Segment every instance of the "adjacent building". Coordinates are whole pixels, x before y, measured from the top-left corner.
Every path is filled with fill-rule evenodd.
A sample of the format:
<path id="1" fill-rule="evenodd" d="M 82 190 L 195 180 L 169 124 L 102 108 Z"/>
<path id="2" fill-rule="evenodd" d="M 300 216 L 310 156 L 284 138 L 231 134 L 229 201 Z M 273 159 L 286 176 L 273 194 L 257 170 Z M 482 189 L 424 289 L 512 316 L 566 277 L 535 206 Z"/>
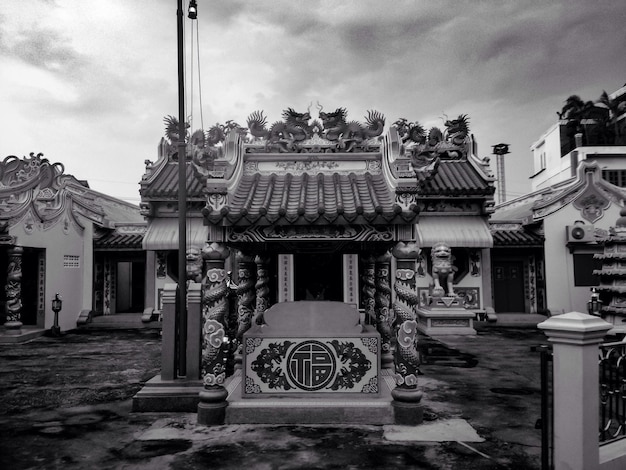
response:
<path id="1" fill-rule="evenodd" d="M 599 268 L 599 261 L 593 259 L 593 254 L 602 252 L 602 237 L 616 219 L 623 204 L 624 191 L 620 188 L 626 187 L 626 86 L 611 94 L 604 94 L 598 103 L 583 102 L 577 97 L 570 97 L 559 120 L 531 146 L 534 168 L 531 178 L 532 193 L 498 205 L 489 222 L 494 235 L 493 264 L 494 305 L 495 312 L 560 313 L 571 311 L 586 311 L 591 287 L 598 285 L 598 277 L 593 275 L 593 270 Z"/>
<path id="2" fill-rule="evenodd" d="M 88 321 L 94 314 L 106 315 L 118 312 L 143 312 L 145 260 L 141 247 L 145 224 L 138 207 L 90 189 L 87 183 L 65 173 L 62 163 L 52 163 L 41 154 L 33 154 L 24 158 L 9 156 L 0 163 L 0 283 L 0 307 L 6 318 L 4 325 L 5 335 L 19 337 L 25 329 L 50 329 L 56 319 L 50 302 L 58 293 L 62 301 L 62 309 L 58 314 L 58 325 L 62 331 L 76 328 L 78 323 Z"/>

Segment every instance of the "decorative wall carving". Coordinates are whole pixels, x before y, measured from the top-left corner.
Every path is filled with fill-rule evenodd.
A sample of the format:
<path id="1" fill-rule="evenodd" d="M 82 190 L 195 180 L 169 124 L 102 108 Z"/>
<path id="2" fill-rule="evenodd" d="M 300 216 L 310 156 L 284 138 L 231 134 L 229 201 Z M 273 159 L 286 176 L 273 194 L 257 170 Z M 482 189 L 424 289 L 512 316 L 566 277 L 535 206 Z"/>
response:
<path id="1" fill-rule="evenodd" d="M 67 234 L 72 226 L 78 229 L 82 227 L 76 215 L 80 215 L 97 223 L 104 223 L 103 210 L 96 202 L 83 196 L 87 190 L 73 176 L 63 174 L 64 168 L 60 163 L 51 164 L 41 153 L 35 155 L 31 152 L 30 156 L 20 159 L 14 156 L 10 156 L 0 163 L 0 221 L 8 221 L 11 226 L 22 223 L 27 234 L 37 230 L 47 230 L 61 221 L 63 231 Z"/>
<path id="2" fill-rule="evenodd" d="M 455 286 L 455 292 L 456 296 L 459 300 L 460 305 L 467 309 L 480 309 L 480 288 L 476 287 L 461 287 Z M 429 288 L 424 288 L 420 287 L 417 289 L 419 298 L 419 306 L 424 308 L 430 306 Z"/>
<path id="3" fill-rule="evenodd" d="M 393 226 L 376 226 L 356 225 L 338 226 L 334 225 L 304 226 L 296 225 L 290 226 L 276 225 L 265 227 L 236 227 L 228 228 L 227 239 L 231 242 L 260 242 L 274 240 L 317 240 L 321 239 L 330 240 L 359 241 L 390 241 L 394 239 Z"/>

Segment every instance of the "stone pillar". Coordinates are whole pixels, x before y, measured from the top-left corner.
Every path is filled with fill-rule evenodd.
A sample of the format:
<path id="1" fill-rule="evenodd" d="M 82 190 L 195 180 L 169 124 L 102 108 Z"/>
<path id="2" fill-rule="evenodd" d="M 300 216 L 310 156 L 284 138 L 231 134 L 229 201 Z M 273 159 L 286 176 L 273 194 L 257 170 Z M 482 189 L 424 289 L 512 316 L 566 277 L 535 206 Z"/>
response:
<path id="1" fill-rule="evenodd" d="M 241 368 L 241 360 L 243 335 L 251 326 L 256 300 L 254 273 L 256 269 L 253 256 L 238 251 L 236 258 L 238 263 L 238 272 L 239 282 L 237 288 L 237 299 L 238 325 L 236 337 L 237 347 L 237 354 L 235 360 L 235 368 Z"/>
<path id="2" fill-rule="evenodd" d="M 371 255 L 367 255 L 362 258 L 362 277 L 363 285 L 362 289 L 363 295 L 363 305 L 365 313 L 366 323 L 370 324 L 374 322 L 376 318 L 375 305 L 375 295 L 376 291 L 375 276 L 375 257 Z"/>
<path id="3" fill-rule="evenodd" d="M 186 371 L 185 375 L 188 380 L 199 380 L 201 372 L 201 364 L 200 364 L 202 340 L 201 336 L 202 326 L 202 311 L 201 307 L 202 291 L 201 293 L 202 284 L 195 282 L 189 282 L 187 289 L 187 321 L 186 364 Z"/>
<path id="4" fill-rule="evenodd" d="M 5 312 L 6 313 L 5 332 L 8 335 L 20 335 L 22 324 L 21 320 L 22 300 L 21 296 L 22 276 L 22 262 L 23 248 L 19 246 L 14 246 L 8 250 L 7 284 L 5 286 L 6 299 Z"/>
<path id="5" fill-rule="evenodd" d="M 152 320 L 152 315 L 155 309 L 156 304 L 155 300 L 156 296 L 156 252 L 153 250 L 146 251 L 145 260 L 146 261 L 145 268 L 144 300 L 144 309 L 142 319 L 143 322 L 148 322 Z"/>
<path id="6" fill-rule="evenodd" d="M 416 261 L 419 255 L 419 249 L 415 242 L 398 242 L 391 252 L 396 259 L 396 269 L 394 289 L 396 294 L 394 305 L 395 320 L 394 329 L 396 336 L 395 364 L 396 386 L 392 391 L 394 414 L 396 424 L 412 425 L 421 423 L 423 418 L 423 411 L 420 404 L 422 393 L 418 388 L 419 356 L 417 349 L 417 319 L 416 310 L 418 303 L 415 280 L 416 268 Z"/>
<path id="7" fill-rule="evenodd" d="M 94 231 L 93 222 L 87 220 L 83 220 L 84 228 L 82 236 L 83 243 L 82 260 L 82 297 L 81 312 L 84 311 L 90 312 L 93 307 L 93 288 L 94 262 L 93 237 Z"/>
<path id="8" fill-rule="evenodd" d="M 162 297 L 163 306 L 162 311 L 162 320 L 161 375 L 161 380 L 173 380 L 177 378 L 176 367 L 176 300 L 177 284 L 169 283 L 164 286 Z"/>
<path id="9" fill-rule="evenodd" d="M 228 295 L 227 276 L 224 267 L 224 263 L 230 252 L 224 243 L 207 243 L 202 251 L 206 272 L 204 279 L 202 306 L 202 361 L 201 370 L 204 388 L 199 394 L 198 415 L 198 423 L 208 425 L 223 424 L 225 419 L 226 400 L 228 393 L 223 386 L 226 375 L 226 365 L 228 350 L 228 339 L 225 335 L 224 321 L 228 310 Z"/>
<path id="10" fill-rule="evenodd" d="M 553 346 L 554 450 L 554 470 L 585 470 L 599 468 L 599 383 L 598 346 L 612 325 L 597 317 L 578 312 L 572 312 L 551 317 L 537 326 L 544 331 Z"/>
<path id="11" fill-rule="evenodd" d="M 375 302 L 376 327 L 381 336 L 381 367 L 388 368 L 393 365 L 393 358 L 391 342 L 392 334 L 391 328 L 392 322 L 391 298 L 390 275 L 390 269 L 391 255 L 388 252 L 376 258 L 376 279 Z"/>
<path id="12" fill-rule="evenodd" d="M 255 324 L 263 324 L 264 320 L 263 318 L 264 312 L 270 307 L 269 290 L 269 267 L 270 257 L 263 255 L 257 255 L 254 260 L 256 264 L 256 277 L 257 281 L 255 286 L 256 290 L 256 315 Z"/>

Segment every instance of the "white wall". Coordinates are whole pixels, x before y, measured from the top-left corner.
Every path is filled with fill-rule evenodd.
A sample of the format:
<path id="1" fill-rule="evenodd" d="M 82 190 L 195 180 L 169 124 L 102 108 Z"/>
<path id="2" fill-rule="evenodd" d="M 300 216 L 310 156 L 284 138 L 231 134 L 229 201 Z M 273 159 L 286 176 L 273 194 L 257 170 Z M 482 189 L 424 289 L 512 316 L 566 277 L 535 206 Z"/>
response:
<path id="1" fill-rule="evenodd" d="M 545 242 L 545 269 L 547 294 L 547 305 L 552 314 L 556 314 L 574 311 L 587 312 L 587 302 L 590 296 L 590 286 L 574 286 L 573 256 L 566 244 L 566 225 L 572 225 L 577 220 L 584 220 L 579 211 L 570 204 L 544 218 Z M 619 216 L 620 206 L 612 203 L 610 207 L 604 211 L 603 217 L 596 221 L 594 227 L 607 230 L 614 225 Z"/>
<path id="2" fill-rule="evenodd" d="M 542 136 L 540 140 L 531 147 L 531 152 L 533 153 L 534 171 L 535 176 L 531 179 L 532 192 L 546 187 L 570 177 L 569 166 L 569 158 L 560 156 L 560 126 L 558 123 L 553 126 Z M 545 152 L 545 170 L 539 173 L 541 169 L 540 162 L 540 155 Z"/>
<path id="3" fill-rule="evenodd" d="M 59 325 L 62 331 L 65 331 L 76 328 L 76 322 L 83 305 L 83 282 L 85 266 L 85 260 L 83 254 L 83 229 L 73 224 L 69 224 L 67 230 L 63 231 L 63 222 L 60 221 L 45 231 L 40 224 L 34 224 L 32 232 L 27 234 L 24 223 L 19 223 L 9 229 L 9 235 L 17 237 L 17 245 L 24 247 L 44 248 L 46 257 L 45 292 L 45 317 L 44 328 L 48 329 L 53 325 L 54 314 L 51 308 L 51 301 L 57 291 L 62 296 L 64 306 L 59 314 Z M 76 268 L 64 267 L 64 255 L 78 256 L 80 266 Z"/>

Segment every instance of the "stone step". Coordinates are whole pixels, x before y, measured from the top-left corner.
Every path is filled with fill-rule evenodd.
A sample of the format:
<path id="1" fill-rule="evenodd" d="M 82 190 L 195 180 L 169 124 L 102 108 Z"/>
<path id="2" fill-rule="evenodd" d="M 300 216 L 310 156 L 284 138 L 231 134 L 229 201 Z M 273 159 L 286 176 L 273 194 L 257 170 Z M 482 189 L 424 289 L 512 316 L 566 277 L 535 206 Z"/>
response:
<path id="1" fill-rule="evenodd" d="M 94 316 L 89 322 L 79 327 L 79 329 L 133 329 L 156 328 L 161 328 L 161 322 L 156 321 L 146 322 L 142 322 L 142 313 L 127 313 L 123 314 L 118 314 Z"/>
<path id="2" fill-rule="evenodd" d="M 281 397 L 273 398 L 242 398 L 241 387 L 241 374 L 238 370 L 226 385 L 229 395 L 227 399 L 229 403 L 226 409 L 226 424 L 361 424 L 373 425 L 394 424 L 394 417 L 392 405 L 391 389 L 395 386 L 393 377 L 388 369 L 384 369 L 381 374 L 380 395 L 376 397 L 344 397 L 336 395 L 317 398 L 308 397 L 304 398 Z"/>

